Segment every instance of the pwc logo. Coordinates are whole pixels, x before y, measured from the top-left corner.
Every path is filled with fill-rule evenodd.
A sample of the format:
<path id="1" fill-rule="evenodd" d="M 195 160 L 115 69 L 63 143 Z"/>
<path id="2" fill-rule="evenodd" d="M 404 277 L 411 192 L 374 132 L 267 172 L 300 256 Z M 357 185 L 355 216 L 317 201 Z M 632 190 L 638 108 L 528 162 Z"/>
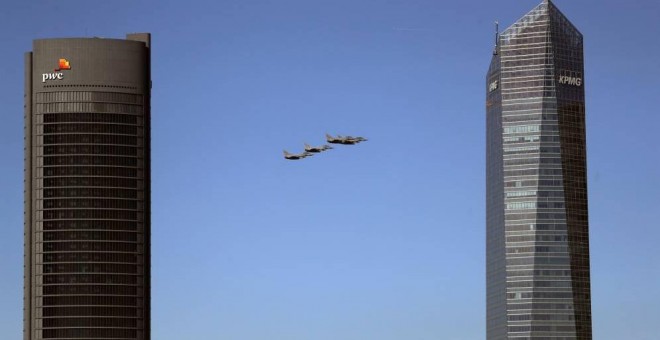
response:
<path id="1" fill-rule="evenodd" d="M 63 75 L 65 74 L 59 71 L 66 70 L 70 70 L 71 68 L 70 64 L 68 60 L 63 58 L 60 58 L 58 68 L 54 69 L 54 73 L 43 73 L 42 76 L 42 83 L 44 83 L 48 80 L 59 80 L 63 79 Z"/>

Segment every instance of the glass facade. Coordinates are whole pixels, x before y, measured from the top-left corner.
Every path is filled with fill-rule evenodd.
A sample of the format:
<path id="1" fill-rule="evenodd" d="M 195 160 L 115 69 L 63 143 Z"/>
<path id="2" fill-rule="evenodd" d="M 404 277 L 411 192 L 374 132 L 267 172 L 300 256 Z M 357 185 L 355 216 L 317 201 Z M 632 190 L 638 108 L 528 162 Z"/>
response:
<path id="1" fill-rule="evenodd" d="M 587 201 L 583 45 L 582 35 L 550 1 L 544 1 L 501 34 L 486 78 L 487 109 L 487 339 L 591 339 L 591 316 Z"/>
<path id="2" fill-rule="evenodd" d="M 145 43 L 130 40 L 66 39 L 35 41 L 35 52 L 28 53 L 26 69 L 26 146 L 26 254 L 25 339 L 149 339 L 150 258 L 149 247 L 150 230 L 149 207 L 149 110 L 148 36 L 138 35 Z M 38 72 L 63 53 L 71 62 L 73 67 L 62 77 L 67 81 L 45 83 Z M 140 63 L 142 72 L 131 72 L 120 76 L 133 82 L 122 81 L 122 86 L 115 86 L 113 80 L 98 81 L 98 76 L 112 71 L 111 65 L 119 62 Z M 85 64 L 97 62 L 102 65 L 88 65 L 97 72 L 85 73 Z M 116 48 L 116 55 L 107 55 L 107 48 Z M 128 60 L 123 54 L 133 55 Z"/>

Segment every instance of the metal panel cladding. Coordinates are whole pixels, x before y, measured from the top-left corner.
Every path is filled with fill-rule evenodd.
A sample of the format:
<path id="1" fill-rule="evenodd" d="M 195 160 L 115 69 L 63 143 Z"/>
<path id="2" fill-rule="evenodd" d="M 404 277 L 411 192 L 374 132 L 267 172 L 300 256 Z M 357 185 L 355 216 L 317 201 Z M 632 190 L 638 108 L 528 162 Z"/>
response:
<path id="1" fill-rule="evenodd" d="M 591 316 L 587 203 L 583 44 L 582 35 L 550 1 L 544 1 L 501 34 L 487 77 L 487 339 L 591 339 Z"/>
<path id="2" fill-rule="evenodd" d="M 150 34 L 128 34 L 126 39 L 77 38 L 34 40 L 33 51 L 25 55 L 25 296 L 24 339 L 150 339 L 150 42 Z"/>

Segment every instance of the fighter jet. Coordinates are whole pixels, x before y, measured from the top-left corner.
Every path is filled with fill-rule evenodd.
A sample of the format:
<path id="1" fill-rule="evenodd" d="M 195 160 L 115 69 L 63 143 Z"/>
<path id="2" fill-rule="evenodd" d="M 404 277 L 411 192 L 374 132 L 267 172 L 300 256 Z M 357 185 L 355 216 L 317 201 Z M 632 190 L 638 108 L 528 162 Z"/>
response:
<path id="1" fill-rule="evenodd" d="M 302 159 L 307 157 L 312 156 L 312 154 L 306 151 L 302 153 L 298 154 L 292 154 L 288 152 L 285 150 L 283 150 L 284 156 L 285 159 L 290 160 L 297 160 Z"/>
<path id="2" fill-rule="evenodd" d="M 366 141 L 368 139 L 361 137 L 355 137 L 349 136 L 343 137 L 339 135 L 336 138 L 326 133 L 326 139 L 328 143 L 339 144 L 351 145 L 359 143 L 363 141 Z"/>
<path id="3" fill-rule="evenodd" d="M 367 141 L 367 139 L 363 137 L 358 137 L 346 136 L 342 136 L 338 135 L 338 138 L 342 138 L 350 141 L 354 141 L 357 143 L 364 141 Z"/>
<path id="4" fill-rule="evenodd" d="M 332 149 L 332 147 L 328 145 L 324 145 L 316 147 L 310 146 L 309 144 L 305 143 L 304 146 L 305 146 L 305 150 L 306 152 L 317 153 L 322 152 L 327 150 Z"/>

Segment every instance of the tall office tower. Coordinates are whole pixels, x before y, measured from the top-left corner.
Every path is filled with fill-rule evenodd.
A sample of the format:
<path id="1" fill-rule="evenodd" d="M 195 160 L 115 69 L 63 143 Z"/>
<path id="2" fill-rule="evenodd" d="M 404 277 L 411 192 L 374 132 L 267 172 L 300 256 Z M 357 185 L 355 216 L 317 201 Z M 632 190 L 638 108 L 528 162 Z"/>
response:
<path id="1" fill-rule="evenodd" d="M 550 1 L 543 2 L 499 35 L 486 80 L 487 106 L 487 339 L 591 339 L 591 315 L 585 136 L 585 110 L 582 35 Z"/>
<path id="2" fill-rule="evenodd" d="M 150 34 L 128 34 L 126 40 L 90 38 L 35 40 L 32 51 L 25 54 L 25 249 L 24 340 L 53 339 L 150 339 L 150 42 Z"/>

